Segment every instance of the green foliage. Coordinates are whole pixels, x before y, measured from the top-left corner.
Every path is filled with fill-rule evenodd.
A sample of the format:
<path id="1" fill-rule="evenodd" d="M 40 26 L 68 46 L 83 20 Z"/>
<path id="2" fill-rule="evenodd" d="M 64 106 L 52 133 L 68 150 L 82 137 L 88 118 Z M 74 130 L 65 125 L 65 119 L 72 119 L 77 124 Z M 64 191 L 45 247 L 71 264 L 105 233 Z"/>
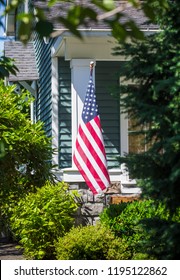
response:
<path id="1" fill-rule="evenodd" d="M 145 250 L 150 255 L 157 259 L 168 259 L 179 260 L 180 256 L 180 215 L 178 214 L 174 219 L 167 220 L 157 219 L 153 218 L 145 220 L 143 220 L 141 226 L 142 230 L 146 233 L 144 241 L 141 245 L 145 247 L 142 247 L 141 251 Z M 173 220 L 177 220 L 177 222 Z"/>
<path id="2" fill-rule="evenodd" d="M 16 73 L 18 70 L 19 69 L 15 66 L 14 61 L 13 59 L 3 56 L 1 56 L 0 59 L 0 79 L 4 79 L 4 78 L 9 76 L 9 74 L 17 75 L 16 74 Z"/>
<path id="3" fill-rule="evenodd" d="M 105 0 L 103 1 L 91 0 L 86 3 L 73 3 L 73 1 L 67 1 L 49 0 L 36 3 L 38 1 L 32 1 L 32 12 L 27 13 L 23 13 L 18 16 L 18 21 L 20 22 L 19 29 L 19 39 L 25 43 L 29 40 L 33 31 L 37 31 L 41 38 L 45 36 L 49 37 L 54 29 L 55 22 L 59 22 L 74 35 L 80 38 L 83 36 L 78 29 L 82 26 L 88 26 L 88 21 L 93 22 L 104 21 L 112 30 L 113 36 L 118 39 L 125 40 L 130 36 L 134 38 L 140 39 L 144 38 L 143 34 L 133 18 L 129 18 L 124 11 L 127 4 L 131 4 L 135 8 L 141 8 L 146 16 L 152 21 L 156 18 L 157 15 L 161 14 L 168 9 L 168 0 L 160 0 L 162 1 L 153 0 L 149 1 L 129 0 L 125 3 L 121 10 L 119 6 L 117 7 L 115 0 Z M 20 4 L 24 3 L 24 0 L 15 0 L 10 2 L 6 9 L 6 14 L 17 8 Z M 50 23 L 48 15 L 53 5 L 57 5 L 57 10 L 59 10 L 59 14 L 53 17 L 53 21 Z M 34 6 L 36 9 L 36 13 L 34 13 Z M 158 3 L 158 9 L 156 8 Z M 44 28 L 45 25 L 48 28 Z"/>
<path id="4" fill-rule="evenodd" d="M 29 118 L 29 107 L 32 99 L 29 94 L 26 92 L 19 94 L 14 93 L 15 86 L 5 86 L 2 81 L 0 84 L 0 105 L 1 103 L 0 112 L 0 201 L 1 207 L 0 212 L 1 218 L 6 218 L 14 203 L 16 203 L 18 199 L 26 193 L 33 192 L 35 191 L 37 187 L 41 187 L 48 179 L 53 181 L 53 177 L 51 173 L 51 163 L 50 163 L 52 155 L 51 140 L 47 138 L 43 129 L 43 124 L 39 122 L 35 124 L 32 124 Z"/>
<path id="5" fill-rule="evenodd" d="M 34 19 L 33 15 L 28 13 L 22 13 L 18 15 L 17 16 L 17 20 L 21 22 L 19 26 L 19 30 L 18 31 L 19 37 L 22 42 L 26 43 L 30 40 L 33 27 L 33 23 Z"/>
<path id="6" fill-rule="evenodd" d="M 134 41 L 130 44 L 119 45 L 116 50 L 116 54 L 120 54 L 130 58 L 121 71 L 120 75 L 125 78 L 120 87 L 120 99 L 122 111 L 127 112 L 130 118 L 136 120 L 137 124 L 137 134 L 141 135 L 147 148 L 146 151 L 139 154 L 130 154 L 126 157 L 121 159 L 121 162 L 126 162 L 132 177 L 140 179 L 139 183 L 143 190 L 144 197 L 150 197 L 166 202 L 173 213 L 179 205 L 180 197 L 179 179 L 180 180 L 180 104 L 180 38 L 179 20 L 180 6 L 173 0 L 168 11 L 158 22 L 163 30 L 147 37 L 145 41 L 141 43 Z"/>
<path id="7" fill-rule="evenodd" d="M 124 238 L 128 240 L 136 231 L 136 227 L 138 224 L 142 219 L 146 219 L 154 217 L 155 218 L 168 219 L 169 215 L 169 213 L 162 204 L 158 204 L 156 205 L 153 200 L 148 200 L 144 201 L 137 201 L 125 203 L 115 204 L 116 205 L 111 205 L 103 211 L 104 212 L 100 215 L 101 221 L 101 223 L 108 225 L 116 234 L 116 235 Z"/>
<path id="8" fill-rule="evenodd" d="M 147 200 L 143 201 L 136 201 L 128 203 L 123 203 L 115 205 L 111 205 L 103 211 L 100 217 L 100 220 L 103 225 L 109 228 L 119 237 L 127 244 L 127 250 L 129 253 L 131 259 L 178 259 L 180 255 L 179 239 L 180 227 L 180 209 L 171 218 L 170 211 L 166 209 L 166 206 L 161 203 L 157 203 L 152 200 Z"/>
<path id="9" fill-rule="evenodd" d="M 142 189 L 142 197 L 154 199 L 143 202 L 135 202 L 124 209 L 120 205 L 119 216 L 110 217 L 108 212 L 103 214 L 102 219 L 119 235 L 129 243 L 128 250 L 132 251 L 132 259 L 143 258 L 142 252 L 145 252 L 146 258 L 167 259 L 179 259 L 180 255 L 180 215 L 179 211 L 180 201 L 180 190 L 179 186 L 180 176 L 180 103 L 180 38 L 179 19 L 180 7 L 177 1 L 168 1 L 171 2 L 166 12 L 158 17 L 153 15 L 156 19 L 162 30 L 147 37 L 145 41 L 140 43 L 134 40 L 130 43 L 120 44 L 116 49 L 114 53 L 127 57 L 128 61 L 124 64 L 124 68 L 121 69 L 120 76 L 124 78 L 120 86 L 120 94 L 121 110 L 127 113 L 129 118 L 135 122 L 133 129 L 139 138 L 143 139 L 143 145 L 147 147 L 138 154 L 136 153 L 130 153 L 121 158 L 120 161 L 127 164 L 131 177 L 136 178 L 138 184 Z M 159 12 L 158 1 L 153 1 L 153 4 Z"/>
<path id="10" fill-rule="evenodd" d="M 127 245 L 124 241 L 123 243 L 120 238 L 115 237 L 111 230 L 101 226 L 97 224 L 96 226 L 90 226 L 92 225 L 82 227 L 72 228 L 64 237 L 60 237 L 56 245 L 56 258 L 60 260 L 109 260 L 126 259 L 128 258 Z"/>
<path id="11" fill-rule="evenodd" d="M 11 227 L 12 231 L 23 247 L 26 257 L 32 259 L 52 259 L 54 251 L 54 241 L 56 241 L 59 236 L 63 236 L 72 226 L 74 222 L 74 218 L 73 215 L 76 211 L 78 207 L 78 204 L 75 199 L 78 194 L 75 192 L 68 192 L 68 185 L 64 183 L 59 183 L 54 185 L 48 182 L 47 181 L 46 185 L 39 189 L 36 193 L 32 194 L 32 193 L 21 199 L 12 211 L 11 220 Z"/>

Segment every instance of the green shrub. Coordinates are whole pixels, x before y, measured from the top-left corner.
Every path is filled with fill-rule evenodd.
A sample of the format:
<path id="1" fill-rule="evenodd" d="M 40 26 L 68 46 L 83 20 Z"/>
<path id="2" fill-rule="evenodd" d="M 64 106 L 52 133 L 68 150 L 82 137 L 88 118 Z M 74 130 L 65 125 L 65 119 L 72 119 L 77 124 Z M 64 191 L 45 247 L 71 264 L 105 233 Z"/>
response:
<path id="1" fill-rule="evenodd" d="M 68 192 L 68 185 L 64 183 L 59 183 L 55 185 L 48 183 L 44 187 L 40 188 L 36 193 L 32 193 L 28 195 L 23 199 L 20 200 L 17 206 L 13 210 L 11 221 L 11 227 L 12 231 L 23 247 L 24 248 L 24 252 L 27 258 L 36 259 L 49 259 L 53 258 L 54 248 L 54 242 L 59 236 L 63 236 L 66 232 L 70 230 L 74 223 L 74 219 L 73 215 L 78 208 L 78 204 L 75 199 L 78 194 L 75 192 Z"/>
<path id="2" fill-rule="evenodd" d="M 56 244 L 56 258 L 60 260 L 109 260 L 124 259 L 128 259 L 129 257 L 127 250 L 127 245 L 125 242 L 121 242 L 121 239 L 116 237 L 115 236 L 110 229 L 108 229 L 99 225 L 91 226 L 93 225 L 88 225 L 88 226 L 73 228 L 63 237 L 59 238 Z"/>
<path id="3" fill-rule="evenodd" d="M 103 212 L 100 216 L 100 220 L 103 225 L 110 229 L 128 245 L 128 250 L 131 255 L 131 259 L 174 259 L 180 257 L 180 251 L 179 246 L 180 240 L 179 236 L 180 230 L 180 220 L 179 209 L 173 217 L 171 217 L 170 213 L 167 209 L 164 204 L 156 202 L 152 200 L 145 200 L 143 201 L 136 201 L 129 203 L 124 203 L 116 205 L 111 205 L 103 211 Z"/>
<path id="4" fill-rule="evenodd" d="M 140 221 L 143 219 L 155 217 L 166 219 L 169 217 L 169 214 L 161 203 L 157 204 L 152 200 L 147 200 L 143 201 L 137 201 L 112 205 L 111 205 L 103 211 L 103 212 L 100 216 L 101 223 L 102 223 L 111 228 L 116 235 L 127 239 L 135 233 L 137 229 L 136 228 Z"/>
<path id="5" fill-rule="evenodd" d="M 4 231 L 6 226 L 6 234 L 8 233 L 9 223 L 9 218 L 11 215 L 11 210 L 20 198 L 30 192 L 36 192 L 36 187 L 42 187 L 46 182 L 48 180 L 53 182 L 54 177 L 51 171 L 52 166 L 51 162 L 52 156 L 52 146 L 51 139 L 47 137 L 43 128 L 43 123 L 39 121 L 33 125 L 31 121 L 29 112 L 30 102 L 33 100 L 31 96 L 28 92 L 22 91 L 19 95 L 14 92 L 16 85 L 10 86 L 6 86 L 3 81 L 0 81 L 0 159 L 0 217 L 2 225 L 1 231 Z"/>

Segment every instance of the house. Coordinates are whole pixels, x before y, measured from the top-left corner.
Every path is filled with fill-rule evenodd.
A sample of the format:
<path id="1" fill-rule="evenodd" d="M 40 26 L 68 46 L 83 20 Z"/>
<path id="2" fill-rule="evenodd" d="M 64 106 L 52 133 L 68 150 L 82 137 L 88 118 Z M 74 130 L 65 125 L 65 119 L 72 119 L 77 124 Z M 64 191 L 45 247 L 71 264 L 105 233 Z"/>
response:
<path id="1" fill-rule="evenodd" d="M 32 106 L 32 121 L 43 120 L 46 132 L 48 136 L 52 137 L 52 146 L 56 149 L 57 153 L 53 156 L 52 161 L 56 166 L 55 173 L 58 179 L 69 183 L 71 187 L 79 189 L 85 202 L 92 211 L 95 211 L 94 217 L 102 210 L 104 203 L 99 196 L 94 197 L 84 184 L 84 180 L 73 163 L 72 158 L 80 118 L 84 99 L 89 78 L 89 70 L 90 61 L 94 61 L 95 64 L 93 74 L 97 98 L 103 131 L 109 173 L 112 185 L 109 191 L 109 195 L 114 192 L 120 195 L 137 195 L 140 191 L 135 185 L 135 180 L 129 179 L 128 173 L 124 167 L 119 165 L 118 157 L 123 155 L 129 151 L 129 146 L 132 145 L 128 127 L 128 119 L 126 115 L 121 113 L 118 99 L 112 96 L 113 87 L 119 84 L 120 78 L 118 72 L 123 65 L 125 58 L 112 55 L 112 50 L 118 42 L 112 37 L 110 28 L 102 21 L 97 24 L 89 22 L 89 27 L 82 26 L 81 31 L 83 37 L 83 41 L 74 36 L 59 23 L 55 23 L 55 30 L 56 36 L 53 38 L 45 38 L 41 41 L 36 34 L 32 40 L 25 48 L 19 41 L 5 42 L 5 55 L 16 59 L 20 71 L 17 77 L 10 76 L 9 81 L 25 87 L 35 96 L 35 100 Z M 131 8 L 127 8 L 125 12 L 136 20 L 137 24 L 147 33 L 156 31 L 156 26 L 146 24 L 143 14 Z M 16 27 L 14 24 L 16 13 L 7 16 L 7 35 L 16 35 Z M 54 5 L 49 16 L 50 20 L 56 15 L 61 12 L 60 7 L 63 5 L 67 6 L 67 3 Z M 28 1 L 25 1 L 24 6 L 19 7 L 19 11 L 28 11 Z M 98 206 L 95 210 L 91 207 L 91 202 L 97 202 Z M 116 1 L 120 6 L 122 1 Z M 106 202 L 110 198 L 106 195 Z"/>

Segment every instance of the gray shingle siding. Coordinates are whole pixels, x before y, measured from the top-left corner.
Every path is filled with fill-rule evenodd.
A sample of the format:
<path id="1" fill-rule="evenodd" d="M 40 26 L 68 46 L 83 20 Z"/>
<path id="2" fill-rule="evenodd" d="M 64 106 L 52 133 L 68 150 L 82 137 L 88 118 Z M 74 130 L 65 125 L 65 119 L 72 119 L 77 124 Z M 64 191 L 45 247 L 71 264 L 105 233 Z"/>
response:
<path id="1" fill-rule="evenodd" d="M 38 75 L 36 63 L 34 50 L 34 46 L 32 42 L 30 42 L 26 45 L 24 45 L 20 42 L 16 41 L 6 41 L 4 45 L 5 56 L 12 58 L 15 60 L 15 64 L 19 70 L 19 71 L 16 76 L 10 74 L 9 78 L 7 79 L 10 81 L 31 81 L 36 80 L 40 77 Z"/>

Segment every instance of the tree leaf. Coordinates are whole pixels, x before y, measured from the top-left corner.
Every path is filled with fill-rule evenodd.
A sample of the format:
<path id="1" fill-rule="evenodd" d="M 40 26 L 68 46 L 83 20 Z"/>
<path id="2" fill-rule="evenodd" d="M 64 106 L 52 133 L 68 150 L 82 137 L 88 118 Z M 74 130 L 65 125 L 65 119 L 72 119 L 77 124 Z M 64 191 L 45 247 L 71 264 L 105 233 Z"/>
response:
<path id="1" fill-rule="evenodd" d="M 53 25 L 52 23 L 45 20 L 39 20 L 36 25 L 35 28 L 36 31 L 40 34 L 41 38 L 45 37 L 49 37 L 50 35 L 53 31 Z"/>

